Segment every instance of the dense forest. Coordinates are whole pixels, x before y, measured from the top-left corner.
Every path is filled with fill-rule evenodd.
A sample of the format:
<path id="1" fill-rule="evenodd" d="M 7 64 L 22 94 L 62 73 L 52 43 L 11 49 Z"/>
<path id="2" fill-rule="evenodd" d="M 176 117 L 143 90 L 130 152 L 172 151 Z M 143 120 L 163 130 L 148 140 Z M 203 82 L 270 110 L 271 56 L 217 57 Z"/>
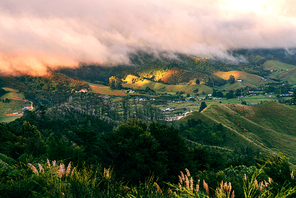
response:
<path id="1" fill-rule="evenodd" d="M 266 156 L 244 146 L 233 151 L 194 143 L 192 140 L 216 145 L 223 141 L 223 125 L 209 126 L 199 120 L 189 120 L 187 124 L 177 127 L 155 122 L 147 123 L 138 119 L 134 119 L 119 123 L 115 123 L 111 120 L 89 115 L 83 111 L 63 106 L 52 109 L 41 107 L 17 120 L 8 124 L 0 124 L 0 166 L 1 179 L 0 184 L 1 197 L 168 197 L 231 197 L 276 197 L 294 196 L 296 192 L 294 174 L 286 157 L 282 156 Z M 205 137 L 204 133 L 213 134 Z"/>

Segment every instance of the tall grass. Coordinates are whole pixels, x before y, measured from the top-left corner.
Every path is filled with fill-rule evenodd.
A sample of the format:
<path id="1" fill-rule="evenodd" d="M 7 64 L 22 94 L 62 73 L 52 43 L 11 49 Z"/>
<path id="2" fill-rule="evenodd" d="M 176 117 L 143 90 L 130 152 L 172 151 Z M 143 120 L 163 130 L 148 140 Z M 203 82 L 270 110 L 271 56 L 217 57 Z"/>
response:
<path id="1" fill-rule="evenodd" d="M 220 183 L 215 190 L 215 195 L 210 195 L 209 188 L 210 188 L 204 179 L 201 183 L 199 179 L 194 186 L 194 182 L 192 178 L 188 169 L 185 169 L 186 173 L 185 175 L 181 170 L 179 177 L 179 181 L 178 185 L 174 184 L 168 184 L 173 190 L 173 197 L 181 198 L 185 197 L 198 198 L 208 198 L 212 197 L 219 198 L 235 198 L 235 191 L 232 187 L 231 183 L 222 181 Z M 243 184 L 244 198 L 284 198 L 288 197 L 292 195 L 296 192 L 296 186 L 290 186 L 288 183 L 284 184 L 282 188 L 275 194 L 271 192 L 272 187 L 269 185 L 273 182 L 269 177 L 268 181 L 262 180 L 259 183 L 258 179 L 261 174 L 263 174 L 263 167 L 257 171 L 249 178 L 245 174 L 245 179 Z"/>
<path id="2" fill-rule="evenodd" d="M 0 164 L 0 190 L 1 192 L 0 197 L 45 197 L 70 198 L 79 197 L 84 198 L 100 197 L 104 198 L 111 197 L 148 198 L 166 197 L 173 198 L 189 197 L 204 198 L 235 198 L 235 190 L 230 182 L 220 181 L 217 186 L 212 187 L 204 180 L 194 179 L 188 169 L 185 169 L 185 172 L 180 171 L 178 184 L 174 184 L 168 183 L 160 186 L 156 178 L 152 176 L 147 179 L 144 183 L 140 183 L 136 186 L 132 186 L 120 180 L 116 180 L 112 168 L 103 168 L 99 166 L 87 166 L 85 165 L 80 168 L 72 166 L 71 162 L 67 165 L 53 161 L 51 162 L 47 161 L 47 163 L 25 165 L 21 164 L 17 166 L 5 164 Z M 296 187 L 290 185 L 286 182 L 277 193 L 273 193 L 271 183 L 273 182 L 271 179 L 263 180 L 261 176 L 264 173 L 262 168 L 254 172 L 252 176 L 248 178 L 246 174 L 243 184 L 243 194 L 244 198 L 285 198 L 290 196 L 296 192 Z M 7 166 L 14 171 L 5 172 Z"/>

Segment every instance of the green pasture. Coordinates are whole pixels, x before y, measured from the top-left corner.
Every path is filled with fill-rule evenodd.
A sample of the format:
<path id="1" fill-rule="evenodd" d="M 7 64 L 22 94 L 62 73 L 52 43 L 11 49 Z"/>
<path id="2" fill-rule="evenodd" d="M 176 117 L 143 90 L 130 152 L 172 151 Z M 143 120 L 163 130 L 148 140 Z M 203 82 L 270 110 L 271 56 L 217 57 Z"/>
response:
<path id="1" fill-rule="evenodd" d="M 279 70 L 279 71 L 283 70 L 292 69 L 296 67 L 295 65 L 287 64 L 279 61 L 273 60 L 270 60 L 266 61 L 263 65 L 264 69 L 267 70 Z"/>
<path id="2" fill-rule="evenodd" d="M 232 84 L 230 84 L 228 83 L 224 85 L 219 87 L 219 90 L 227 90 L 225 91 L 240 89 L 245 87 L 241 85 L 237 82 L 236 82 Z M 244 86 L 244 83 L 243 84 Z"/>
<path id="3" fill-rule="evenodd" d="M 24 95 L 21 93 L 19 93 L 19 91 L 14 89 L 3 87 L 1 88 L 5 90 L 5 91 L 9 91 L 9 93 L 7 93 L 0 97 L 0 100 L 3 100 L 7 98 L 9 99 L 13 98 L 17 98 L 24 99 Z"/>
<path id="4" fill-rule="evenodd" d="M 283 81 L 287 81 L 292 84 L 296 84 L 296 67 L 287 71 L 283 71 L 278 74 L 277 77 L 278 78 Z"/>
<path id="5" fill-rule="evenodd" d="M 16 115 L 18 116 L 0 116 L 0 123 L 4 123 L 2 122 L 6 123 L 11 122 L 23 116 L 19 115 Z"/>
<path id="6" fill-rule="evenodd" d="M 291 161 L 295 164 L 296 160 L 296 150 L 294 149 L 296 145 L 296 123 L 293 121 L 296 115 L 296 109 L 274 102 L 271 102 L 256 106 L 235 105 L 233 104 L 228 105 L 218 104 L 211 104 L 202 114 L 215 122 L 220 123 L 229 128 L 238 139 L 234 141 L 239 141 L 239 139 L 243 138 L 250 143 L 254 144 L 256 147 L 265 152 L 281 152 L 290 157 Z"/>
<path id="7" fill-rule="evenodd" d="M 27 102 L 14 100 L 10 100 L 10 102 L 8 103 L 2 103 L 4 102 L 0 101 L 0 115 L 11 114 L 11 113 L 20 112 L 18 113 L 23 112 L 22 108 L 26 107 L 24 106 L 29 106 L 29 103 Z"/>

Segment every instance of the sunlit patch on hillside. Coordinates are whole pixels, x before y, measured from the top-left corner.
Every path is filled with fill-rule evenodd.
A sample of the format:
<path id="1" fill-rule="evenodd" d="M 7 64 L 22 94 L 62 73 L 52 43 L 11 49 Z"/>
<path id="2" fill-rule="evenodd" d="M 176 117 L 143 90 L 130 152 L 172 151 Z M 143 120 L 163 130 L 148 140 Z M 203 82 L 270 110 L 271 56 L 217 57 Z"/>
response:
<path id="1" fill-rule="evenodd" d="M 214 72 L 213 74 L 225 80 L 228 80 L 230 75 L 232 75 L 236 78 L 234 79 L 239 79 L 241 76 L 242 78 L 243 72 L 237 71 L 232 71 L 226 72 L 216 71 L 218 72 Z"/>

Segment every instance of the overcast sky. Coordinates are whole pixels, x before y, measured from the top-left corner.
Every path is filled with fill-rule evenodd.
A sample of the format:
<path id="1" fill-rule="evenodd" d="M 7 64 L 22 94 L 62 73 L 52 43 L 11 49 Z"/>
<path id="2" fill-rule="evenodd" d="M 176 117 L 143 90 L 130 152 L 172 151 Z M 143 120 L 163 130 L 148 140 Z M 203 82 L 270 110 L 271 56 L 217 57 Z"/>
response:
<path id="1" fill-rule="evenodd" d="M 120 63 L 128 63 L 128 54 L 140 50 L 156 53 L 163 51 L 170 53 L 184 53 L 191 55 L 220 58 L 233 59 L 225 50 L 244 48 L 296 48 L 296 1 L 291 0 L 175 0 L 71 0 L 3 0 L 0 3 L 0 73 L 13 74 L 17 71 L 22 71 L 37 75 L 46 73 L 47 68 L 54 69 L 60 67 L 76 67 L 81 62 L 113 65 Z"/>

